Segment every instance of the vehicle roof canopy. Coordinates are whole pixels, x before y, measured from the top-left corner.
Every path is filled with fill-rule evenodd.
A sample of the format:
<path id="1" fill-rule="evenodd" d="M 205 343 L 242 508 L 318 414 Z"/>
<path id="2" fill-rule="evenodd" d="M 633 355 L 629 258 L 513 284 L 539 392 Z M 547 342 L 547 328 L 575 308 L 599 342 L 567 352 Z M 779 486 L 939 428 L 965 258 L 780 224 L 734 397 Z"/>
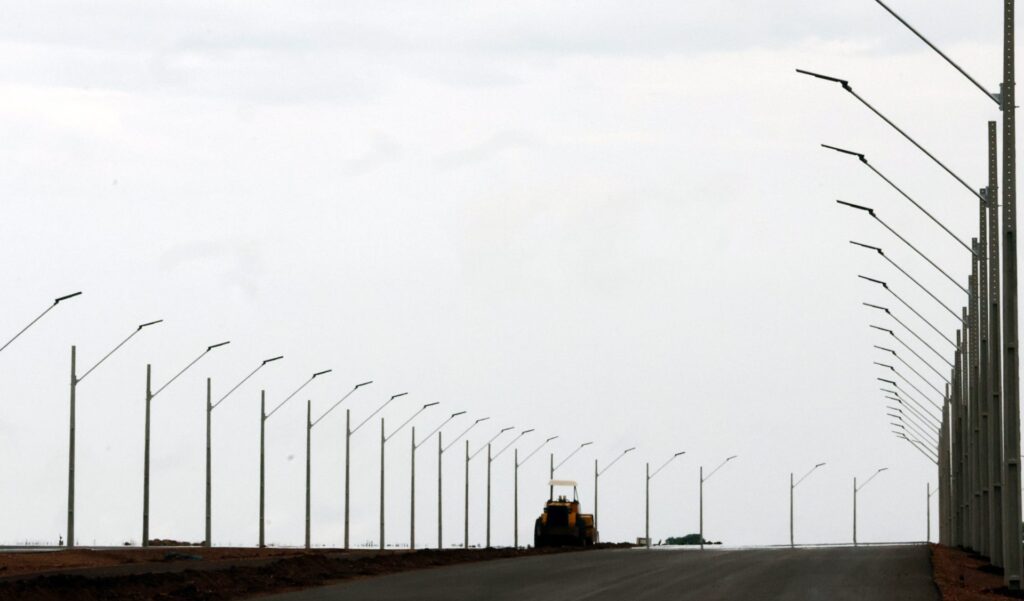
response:
<path id="1" fill-rule="evenodd" d="M 549 486 L 554 487 L 554 486 L 575 487 L 577 486 L 577 482 L 573 480 L 549 480 Z"/>

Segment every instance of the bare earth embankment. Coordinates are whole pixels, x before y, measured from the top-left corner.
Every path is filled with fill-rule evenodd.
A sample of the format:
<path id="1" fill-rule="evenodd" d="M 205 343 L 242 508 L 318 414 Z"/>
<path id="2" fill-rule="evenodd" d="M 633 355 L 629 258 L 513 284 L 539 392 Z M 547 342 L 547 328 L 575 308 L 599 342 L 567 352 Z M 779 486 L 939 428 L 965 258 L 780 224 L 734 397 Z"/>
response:
<path id="1" fill-rule="evenodd" d="M 1002 570 L 990 565 L 986 559 L 962 550 L 938 545 L 932 545 L 932 561 L 935 581 L 940 591 L 942 601 L 990 601 L 1000 599 L 1024 599 L 1024 595 L 1019 592 L 1012 593 L 1004 588 Z"/>

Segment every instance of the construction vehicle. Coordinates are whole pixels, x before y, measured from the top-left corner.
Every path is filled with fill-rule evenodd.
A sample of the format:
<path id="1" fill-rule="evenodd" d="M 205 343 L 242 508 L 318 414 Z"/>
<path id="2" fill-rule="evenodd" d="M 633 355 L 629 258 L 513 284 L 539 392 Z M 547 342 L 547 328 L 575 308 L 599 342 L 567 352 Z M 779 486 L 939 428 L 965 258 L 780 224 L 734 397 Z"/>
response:
<path id="1" fill-rule="evenodd" d="M 534 547 L 581 546 L 591 546 L 597 541 L 597 533 L 594 526 L 594 515 L 580 513 L 576 481 L 568 480 L 552 480 L 548 483 L 552 491 L 542 513 L 535 522 Z M 571 502 L 565 495 L 554 496 L 554 487 L 572 487 L 573 492 Z"/>

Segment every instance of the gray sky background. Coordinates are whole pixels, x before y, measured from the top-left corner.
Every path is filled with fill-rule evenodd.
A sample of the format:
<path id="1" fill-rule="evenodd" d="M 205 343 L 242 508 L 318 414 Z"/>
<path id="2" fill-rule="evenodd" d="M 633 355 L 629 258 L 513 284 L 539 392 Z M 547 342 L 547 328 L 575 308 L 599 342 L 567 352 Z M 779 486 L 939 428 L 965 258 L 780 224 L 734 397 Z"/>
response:
<path id="1" fill-rule="evenodd" d="M 586 509 L 592 508 L 592 460 L 608 461 L 628 446 L 639 448 L 602 477 L 601 530 L 605 540 L 633 539 L 643 530 L 643 464 L 688 451 L 652 483 L 652 534 L 655 539 L 697 531 L 697 469 L 740 455 L 706 485 L 706 536 L 736 544 L 780 544 L 788 538 L 788 474 L 829 462 L 798 489 L 798 542 L 844 542 L 850 540 L 852 478 L 891 468 L 861 493 L 860 540 L 921 540 L 925 533 L 925 485 L 936 480 L 933 466 L 889 433 L 872 345 L 892 343 L 866 326 L 881 320 L 859 302 L 894 302 L 855 274 L 879 276 L 952 334 L 956 322 L 880 260 L 846 241 L 878 243 L 953 306 L 963 304 L 961 293 L 867 218 L 834 205 L 836 198 L 867 205 L 964 280 L 967 254 L 856 161 L 818 149 L 821 142 L 858 149 L 967 240 L 977 231 L 974 199 L 837 86 L 797 76 L 796 66 L 841 76 L 977 187 L 985 185 L 985 120 L 998 118 L 995 107 L 869 1 L 518 2 L 22 3 L 6 6 L 0 26 L 0 190 L 4 199 L 1 335 L 6 340 L 60 294 L 83 289 L 0 355 L 0 542 L 55 541 L 65 526 L 69 345 L 78 344 L 80 363 L 89 366 L 141 322 L 163 317 L 79 387 L 77 530 L 81 544 L 140 540 L 145 364 L 151 361 L 158 386 L 211 343 L 232 339 L 154 400 L 151 534 L 183 540 L 203 539 L 204 377 L 223 393 L 266 357 L 283 354 L 214 413 L 214 543 L 256 544 L 259 390 L 265 387 L 272 405 L 317 370 L 334 368 L 268 421 L 268 542 L 302 544 L 305 399 L 320 413 L 358 381 L 376 381 L 346 402 L 358 422 L 393 392 L 411 392 L 383 412 L 391 428 L 425 402 L 442 402 L 417 420 L 421 434 L 455 410 L 470 414 L 444 431 L 453 436 L 474 418 L 492 417 L 469 437 L 475 448 L 503 425 L 537 428 L 519 446 L 525 453 L 551 435 L 556 458 L 592 440 L 558 475 L 579 478 Z M 893 5 L 994 90 L 999 79 L 1000 10 L 960 1 L 893 0 Z M 344 413 L 337 412 L 314 430 L 313 543 L 340 545 Z M 353 439 L 352 543 L 377 539 L 378 422 Z M 408 543 L 408 431 L 388 443 L 388 543 Z M 418 455 L 418 542 L 436 541 L 436 444 Z M 520 472 L 520 540 L 528 540 L 545 496 L 547 455 L 537 455 Z M 493 541 L 512 543 L 512 451 L 494 463 Z M 462 446 L 445 455 L 445 544 L 462 541 Z M 483 543 L 484 462 L 477 458 L 471 472 L 471 540 Z M 904 310 L 897 312 L 938 347 L 942 342 Z"/>

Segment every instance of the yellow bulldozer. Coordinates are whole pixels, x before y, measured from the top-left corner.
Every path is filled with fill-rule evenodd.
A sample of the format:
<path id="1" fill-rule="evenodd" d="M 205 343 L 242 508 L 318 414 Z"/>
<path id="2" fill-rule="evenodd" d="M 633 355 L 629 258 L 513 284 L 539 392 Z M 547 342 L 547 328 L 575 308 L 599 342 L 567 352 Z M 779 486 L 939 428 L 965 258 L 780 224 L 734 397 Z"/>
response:
<path id="1" fill-rule="evenodd" d="M 581 546 L 591 546 L 599 539 L 594 526 L 593 514 L 581 514 L 576 482 L 569 480 L 551 480 L 549 483 L 552 493 L 544 508 L 543 513 L 535 521 L 534 547 Z M 554 491 L 555 487 L 572 487 L 572 501 L 563 494 L 555 498 Z"/>

